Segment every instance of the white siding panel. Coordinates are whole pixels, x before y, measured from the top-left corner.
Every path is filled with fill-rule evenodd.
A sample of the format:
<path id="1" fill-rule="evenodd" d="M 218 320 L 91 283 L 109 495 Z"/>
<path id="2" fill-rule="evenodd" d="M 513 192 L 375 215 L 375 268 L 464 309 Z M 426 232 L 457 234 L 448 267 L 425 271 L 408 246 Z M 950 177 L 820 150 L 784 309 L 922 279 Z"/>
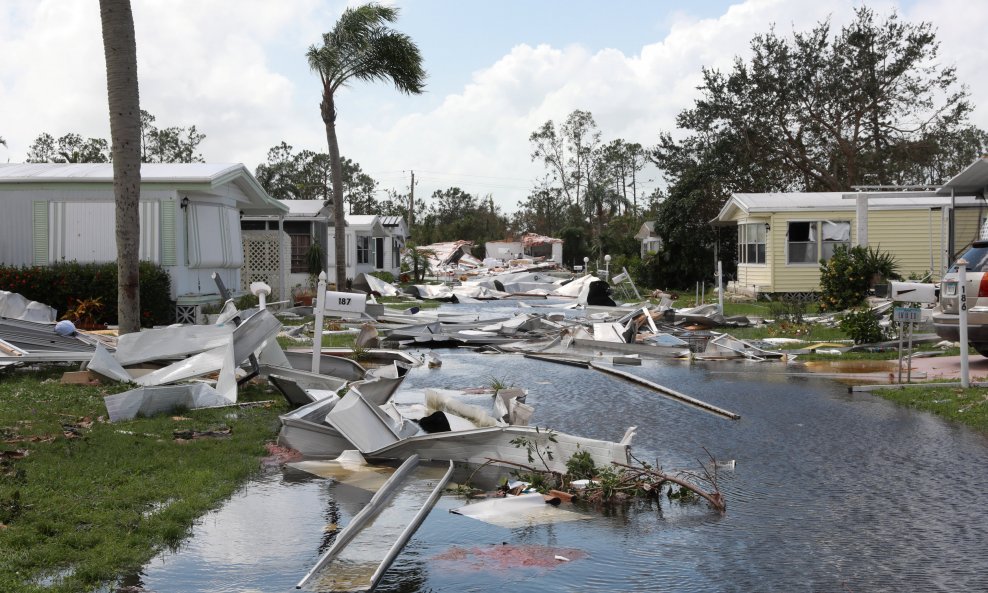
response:
<path id="1" fill-rule="evenodd" d="M 69 261 L 90 262 L 111 262 L 117 259 L 115 228 L 115 204 L 111 202 L 63 202 L 52 202 L 49 206 L 49 262 Z M 140 260 L 158 262 L 160 254 L 159 241 L 160 214 L 158 201 L 139 203 L 139 222 L 140 226 L 139 255 Z"/>
<path id="2" fill-rule="evenodd" d="M 106 262 L 116 260 L 115 228 L 115 205 L 111 202 L 60 202 L 51 204 L 52 211 L 51 254 L 52 261 L 73 260 L 85 263 L 92 262 Z"/>

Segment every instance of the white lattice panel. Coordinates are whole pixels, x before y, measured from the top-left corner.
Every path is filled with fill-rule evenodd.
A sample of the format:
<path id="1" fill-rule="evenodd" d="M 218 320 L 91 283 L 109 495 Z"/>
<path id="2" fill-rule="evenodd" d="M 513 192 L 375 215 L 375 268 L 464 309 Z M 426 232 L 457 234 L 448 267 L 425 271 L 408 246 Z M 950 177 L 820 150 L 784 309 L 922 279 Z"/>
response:
<path id="1" fill-rule="evenodd" d="M 278 231 L 244 231 L 242 235 L 243 239 L 244 265 L 241 271 L 241 290 L 248 291 L 252 282 L 264 282 L 272 287 L 272 294 L 268 300 L 278 300 L 284 298 L 280 280 L 280 259 L 279 252 L 280 246 L 279 235 Z"/>

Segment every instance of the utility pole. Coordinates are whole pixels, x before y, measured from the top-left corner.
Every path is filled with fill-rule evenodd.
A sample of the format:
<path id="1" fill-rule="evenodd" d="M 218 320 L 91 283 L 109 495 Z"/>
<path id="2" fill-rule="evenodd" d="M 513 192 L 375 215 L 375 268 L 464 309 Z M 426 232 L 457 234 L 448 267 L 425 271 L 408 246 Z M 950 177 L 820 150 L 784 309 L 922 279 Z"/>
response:
<path id="1" fill-rule="evenodd" d="M 410 232 L 414 222 L 414 189 L 415 183 L 414 170 L 410 171 L 411 175 L 411 180 L 409 198 L 409 213 L 408 218 L 409 230 Z"/>

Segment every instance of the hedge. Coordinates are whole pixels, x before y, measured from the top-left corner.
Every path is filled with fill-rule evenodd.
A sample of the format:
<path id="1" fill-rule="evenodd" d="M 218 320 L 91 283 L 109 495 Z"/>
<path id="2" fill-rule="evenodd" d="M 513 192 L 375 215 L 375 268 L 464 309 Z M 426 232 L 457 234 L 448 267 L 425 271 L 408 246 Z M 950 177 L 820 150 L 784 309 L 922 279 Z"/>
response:
<path id="1" fill-rule="evenodd" d="M 0 289 L 20 294 L 26 298 L 46 304 L 56 309 L 60 317 L 80 300 L 100 298 L 103 306 L 96 319 L 100 323 L 117 324 L 117 263 L 80 263 L 73 261 L 53 264 L 49 266 L 20 267 L 0 266 Z M 149 262 L 140 262 L 140 302 L 142 325 L 147 326 L 173 323 L 175 306 L 170 297 L 171 280 L 168 272 L 157 265 Z"/>

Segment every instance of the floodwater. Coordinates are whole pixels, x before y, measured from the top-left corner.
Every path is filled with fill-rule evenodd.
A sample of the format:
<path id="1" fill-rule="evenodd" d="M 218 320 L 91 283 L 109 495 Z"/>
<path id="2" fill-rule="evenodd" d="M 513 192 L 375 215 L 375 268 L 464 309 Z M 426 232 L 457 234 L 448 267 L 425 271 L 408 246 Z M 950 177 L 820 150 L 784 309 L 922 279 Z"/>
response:
<path id="1" fill-rule="evenodd" d="M 723 517 L 703 504 L 636 503 L 601 514 L 590 520 L 508 529 L 446 512 L 465 501 L 445 495 L 389 570 L 379 591 L 399 592 L 599 591 L 744 592 L 988 591 L 988 438 L 979 433 L 887 402 L 869 394 L 849 394 L 846 387 L 828 379 L 787 374 L 784 363 L 648 361 L 642 366 L 620 368 L 742 415 L 734 422 L 672 401 L 652 391 L 594 371 L 504 355 L 477 354 L 466 350 L 440 350 L 441 369 L 414 368 L 403 386 L 410 388 L 482 386 L 493 377 L 529 389 L 528 402 L 536 407 L 534 424 L 589 437 L 619 440 L 629 424 L 638 426 L 632 453 L 667 469 L 697 468 L 709 453 L 721 461 L 735 460 L 735 469 L 720 469 L 719 480 L 729 508 Z M 268 473 L 201 520 L 190 540 L 177 551 L 160 555 L 130 582 L 155 592 L 290 592 L 330 542 L 332 526 L 343 526 L 371 496 L 340 484 L 287 470 Z M 561 551 L 568 553 L 571 561 L 519 563 L 510 551 L 529 557 Z"/>

